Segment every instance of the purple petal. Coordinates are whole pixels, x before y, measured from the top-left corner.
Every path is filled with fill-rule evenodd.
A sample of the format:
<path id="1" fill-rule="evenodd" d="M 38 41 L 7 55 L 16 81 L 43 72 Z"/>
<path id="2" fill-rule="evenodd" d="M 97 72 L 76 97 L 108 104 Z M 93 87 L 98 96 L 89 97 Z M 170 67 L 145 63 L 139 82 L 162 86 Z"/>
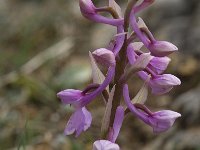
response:
<path id="1" fill-rule="evenodd" d="M 118 35 L 116 38 L 115 44 L 113 50 L 112 50 L 116 57 L 118 53 L 122 47 L 124 42 L 125 36 L 126 35 L 121 34 L 123 35 Z M 117 34 L 124 33 L 124 31 L 123 26 L 118 26 L 117 29 Z"/>
<path id="2" fill-rule="evenodd" d="M 171 60 L 170 58 L 166 57 L 155 57 L 149 62 L 151 63 L 147 66 L 156 73 L 159 74 L 163 73 L 166 69 L 168 65 Z"/>
<path id="3" fill-rule="evenodd" d="M 95 10 L 96 8 L 91 0 L 79 0 L 79 2 L 80 8 L 82 13 L 86 15 L 87 13 L 89 15 L 97 13 L 96 12 Z"/>
<path id="4" fill-rule="evenodd" d="M 153 128 L 154 133 L 158 133 L 166 131 L 174 124 L 175 120 L 179 117 L 181 117 L 181 114 L 178 113 L 170 110 L 161 110 L 163 111 L 159 111 L 154 113 L 153 114 L 151 118 L 149 118 L 149 121 L 151 125 Z"/>
<path id="5" fill-rule="evenodd" d="M 155 94 L 164 94 L 170 91 L 173 87 L 173 86 L 180 85 L 181 83 L 180 79 L 179 79 L 173 75 L 169 74 L 165 74 L 161 75 L 157 75 L 151 80 L 150 80 L 149 84 L 152 90 L 152 93 Z"/>
<path id="6" fill-rule="evenodd" d="M 181 83 L 180 79 L 179 79 L 175 76 L 171 74 L 162 74 L 164 75 L 159 75 L 155 76 L 153 80 L 151 81 L 154 82 L 155 84 L 162 85 L 172 85 L 170 86 L 180 85 Z"/>
<path id="7" fill-rule="evenodd" d="M 150 86 L 152 91 L 151 90 L 152 94 L 159 95 L 166 94 L 166 93 L 170 92 L 173 87 L 174 86 L 160 86 L 153 84 L 150 82 Z"/>
<path id="8" fill-rule="evenodd" d="M 82 109 L 85 119 L 84 130 L 85 131 L 90 127 L 92 120 L 92 116 L 90 112 L 84 107 Z"/>
<path id="9" fill-rule="evenodd" d="M 97 13 L 98 10 L 94 5 L 91 0 L 79 0 L 80 9 L 83 16 L 89 19 L 90 20 L 100 23 L 109 24 L 109 25 L 118 26 L 123 25 L 123 21 L 124 23 L 123 19 L 112 19 L 102 16 Z"/>
<path id="10" fill-rule="evenodd" d="M 82 96 L 82 91 L 78 90 L 70 89 L 66 89 L 68 90 L 64 90 L 58 93 L 57 92 L 57 96 L 61 99 L 62 103 L 67 104 L 72 104 L 77 102 L 83 95 Z"/>
<path id="11" fill-rule="evenodd" d="M 75 111 L 70 118 L 66 126 L 65 131 L 64 130 L 65 135 L 69 135 L 72 134 L 79 129 L 79 133 L 80 132 L 82 131 L 78 128 L 81 128 L 83 131 L 83 127 L 80 126 L 83 125 L 84 119 L 84 117 L 81 109 L 79 109 Z"/>
<path id="12" fill-rule="evenodd" d="M 99 141 L 95 141 L 93 145 L 93 150 L 120 150 L 119 146 L 118 145 L 107 140 L 97 140 Z"/>
<path id="13" fill-rule="evenodd" d="M 123 23 L 123 19 L 112 19 L 102 16 L 97 13 L 98 10 L 94 5 L 91 0 L 79 0 L 80 9 L 82 14 L 84 14 L 82 15 L 90 20 L 101 23 L 109 24 L 115 26 L 123 25 L 124 21 Z"/>
<path id="14" fill-rule="evenodd" d="M 123 25 L 124 21 L 124 19 L 111 19 L 97 14 L 93 15 L 91 15 L 85 14 L 87 15 L 83 15 L 90 20 L 94 21 L 98 23 L 108 24 L 111 25 L 115 26 L 119 26 Z"/>
<path id="15" fill-rule="evenodd" d="M 166 56 L 172 53 L 173 52 L 178 50 L 178 48 L 176 46 L 169 42 L 165 41 L 157 41 L 153 43 L 152 42 L 149 46 L 149 49 L 154 57 L 155 56 L 161 57 Z"/>
<path id="16" fill-rule="evenodd" d="M 75 131 L 76 133 L 76 137 L 78 137 L 81 133 L 82 132 L 87 130 L 90 126 L 92 121 L 92 117 L 90 113 L 90 111 L 89 113 L 85 107 L 84 107 L 80 109 L 78 109 L 73 113 L 68 122 L 66 126 L 65 131 L 64 130 L 65 135 L 69 135 L 74 133 Z"/>
<path id="17" fill-rule="evenodd" d="M 135 15 L 134 10 L 131 12 L 130 21 L 130 23 L 133 30 L 136 34 L 138 37 L 142 42 L 145 46 L 146 47 L 148 48 L 149 46 L 149 42 L 147 38 L 141 31 L 138 26 Z"/>
<path id="18" fill-rule="evenodd" d="M 136 108 L 131 102 L 131 98 L 130 100 L 128 86 L 126 83 L 123 87 L 123 96 L 126 104 L 129 109 L 135 116 L 139 118 L 145 122 L 147 122 L 148 121 L 147 116 L 143 113 L 142 113 L 136 109 Z"/>
<path id="19" fill-rule="evenodd" d="M 162 118 L 163 120 L 170 119 L 175 119 L 182 116 L 180 115 L 182 114 L 169 110 L 161 110 L 163 111 L 158 111 L 153 114 L 154 118 L 155 116 L 156 118 L 161 120 Z"/>

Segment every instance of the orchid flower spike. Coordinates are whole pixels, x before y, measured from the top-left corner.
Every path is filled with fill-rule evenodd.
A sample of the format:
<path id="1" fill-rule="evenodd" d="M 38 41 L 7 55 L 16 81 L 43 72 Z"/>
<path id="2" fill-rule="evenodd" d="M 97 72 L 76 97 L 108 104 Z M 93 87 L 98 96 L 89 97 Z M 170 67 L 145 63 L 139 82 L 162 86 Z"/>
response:
<path id="1" fill-rule="evenodd" d="M 65 135 L 75 134 L 76 137 L 88 129 L 91 125 L 92 119 L 92 115 L 85 107 L 99 95 L 102 94 L 104 102 L 106 106 L 101 128 L 101 140 L 94 141 L 93 150 L 119 150 L 120 148 L 116 141 L 123 123 L 126 114 L 130 112 L 152 128 L 154 133 L 160 133 L 166 131 L 171 128 L 177 118 L 182 115 L 178 113 L 170 110 L 163 110 L 155 112 L 150 111 L 144 104 L 148 97 L 148 88 L 150 87 L 152 93 L 157 95 L 164 94 L 170 91 L 173 87 L 181 84 L 181 81 L 176 76 L 169 74 L 163 74 L 167 67 L 171 59 L 166 56 L 179 49 L 176 46 L 169 42 L 156 40 L 151 32 L 145 23 L 141 18 L 137 18 L 136 14 L 154 2 L 154 0 L 129 1 L 124 15 L 123 15 L 120 7 L 115 0 L 109 0 L 107 7 L 96 7 L 91 0 L 79 0 L 80 8 L 82 15 L 88 19 L 95 22 L 114 26 L 117 30 L 112 40 L 107 48 L 100 48 L 89 54 L 91 61 L 93 82 L 83 90 L 67 89 L 62 91 L 57 94 L 63 104 L 74 106 L 74 111 L 67 124 L 64 131 Z M 128 89 L 127 81 L 135 74 L 145 81 L 141 88 L 131 101 Z M 110 13 L 113 18 L 109 18 L 100 14 L 103 12 Z M 123 96 L 124 98 L 126 106 L 122 107 L 121 97 Z M 143 45 L 146 50 L 143 51 Z M 99 67 L 101 64 L 103 67 Z"/>

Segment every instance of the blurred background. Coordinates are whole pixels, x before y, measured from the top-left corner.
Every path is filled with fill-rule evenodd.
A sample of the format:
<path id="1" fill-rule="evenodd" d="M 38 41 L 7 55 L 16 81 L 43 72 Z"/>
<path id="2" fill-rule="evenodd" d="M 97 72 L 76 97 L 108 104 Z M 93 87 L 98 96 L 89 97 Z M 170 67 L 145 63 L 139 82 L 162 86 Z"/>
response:
<path id="1" fill-rule="evenodd" d="M 90 22 L 81 16 L 77 0 L 0 0 L 0 111 L 0 150 L 90 150 L 94 139 L 98 139 L 104 108 L 100 100 L 93 102 L 89 105 L 89 109 L 92 113 L 93 117 L 93 123 L 91 128 L 77 139 L 72 136 L 64 136 L 63 133 L 66 123 L 73 110 L 67 106 L 63 106 L 56 97 L 56 93 L 61 90 L 69 88 L 83 89 L 87 84 L 91 82 L 91 71 L 88 52 L 107 45 L 110 38 L 114 35 L 115 31 L 112 27 L 105 25 Z M 119 137 L 118 142 L 123 150 L 200 150 L 200 58 L 200 0 L 157 0 L 153 5 L 140 14 L 157 39 L 163 40 L 167 40 L 175 44 L 179 48 L 179 52 L 171 55 L 172 61 L 166 73 L 171 73 L 179 77 L 182 81 L 182 85 L 173 89 L 169 94 L 160 97 L 150 95 L 147 104 L 152 110 L 167 109 L 171 109 L 181 113 L 182 117 L 177 120 L 173 128 L 167 132 L 160 135 L 156 135 L 152 133 L 152 129 L 137 119 L 130 115 L 126 117 Z M 133 80 L 131 88 L 133 92 L 132 94 L 136 93 L 140 84 Z M 105 1 L 95 0 L 96 6 L 105 6 Z M 125 6 L 126 1 L 121 0 L 117 0 L 123 8 Z"/>

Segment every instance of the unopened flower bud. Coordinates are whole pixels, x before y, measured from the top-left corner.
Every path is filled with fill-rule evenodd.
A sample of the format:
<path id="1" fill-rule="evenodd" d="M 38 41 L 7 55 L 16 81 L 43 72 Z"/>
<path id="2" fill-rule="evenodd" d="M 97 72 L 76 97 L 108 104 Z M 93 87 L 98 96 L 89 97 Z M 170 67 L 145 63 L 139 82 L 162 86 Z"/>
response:
<path id="1" fill-rule="evenodd" d="M 106 65 L 107 67 L 111 66 L 115 66 L 116 63 L 114 54 L 113 52 L 109 50 L 104 48 L 101 48 L 96 50 L 92 53 L 96 61 L 101 64 Z"/>
<path id="2" fill-rule="evenodd" d="M 99 141 L 95 141 L 93 145 L 93 150 L 120 150 L 119 146 L 118 145 L 107 140 L 97 140 Z"/>
<path id="3" fill-rule="evenodd" d="M 159 57 L 167 56 L 168 55 L 175 51 L 179 50 L 178 49 L 176 46 L 169 42 L 165 41 L 157 41 L 149 45 L 149 49 L 152 54 L 153 55 Z"/>

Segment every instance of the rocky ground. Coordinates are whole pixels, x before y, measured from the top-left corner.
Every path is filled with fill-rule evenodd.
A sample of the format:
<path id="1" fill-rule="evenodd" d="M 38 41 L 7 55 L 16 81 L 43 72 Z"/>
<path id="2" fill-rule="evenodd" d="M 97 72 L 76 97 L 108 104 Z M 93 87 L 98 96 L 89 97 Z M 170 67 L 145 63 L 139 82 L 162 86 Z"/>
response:
<path id="1" fill-rule="evenodd" d="M 73 136 L 65 137 L 63 131 L 68 118 L 72 111 L 70 107 L 62 106 L 56 97 L 56 93 L 62 89 L 69 88 L 82 88 L 90 82 L 91 71 L 88 56 L 88 52 L 100 47 L 106 46 L 113 35 L 115 31 L 109 26 L 93 23 L 83 18 L 80 13 L 78 5 L 78 1 L 64 0 L 1 0 L 0 3 L 0 109 L 0 150 L 68 150 L 90 150 L 93 139 L 99 137 L 99 132 L 103 108 L 100 102 L 92 103 L 90 106 L 94 119 L 92 127 L 77 140 Z M 170 94 L 158 97 L 150 95 L 147 105 L 153 109 L 158 108 L 174 109 L 182 114 L 182 118 L 178 119 L 173 129 L 161 135 L 154 135 L 149 127 L 131 116 L 127 116 L 120 136 L 118 142 L 123 150 L 162 150 L 200 150 L 200 51 L 200 0 L 157 0 L 153 5 L 140 15 L 158 39 L 170 41 L 179 47 L 179 52 L 170 56 L 172 60 L 167 72 L 172 73 L 179 77 L 182 81 L 182 85 L 174 89 Z M 96 1 L 97 5 L 103 5 L 103 1 Z M 117 1 L 124 7 L 124 1 Z M 132 89 L 138 89 L 137 82 Z"/>

